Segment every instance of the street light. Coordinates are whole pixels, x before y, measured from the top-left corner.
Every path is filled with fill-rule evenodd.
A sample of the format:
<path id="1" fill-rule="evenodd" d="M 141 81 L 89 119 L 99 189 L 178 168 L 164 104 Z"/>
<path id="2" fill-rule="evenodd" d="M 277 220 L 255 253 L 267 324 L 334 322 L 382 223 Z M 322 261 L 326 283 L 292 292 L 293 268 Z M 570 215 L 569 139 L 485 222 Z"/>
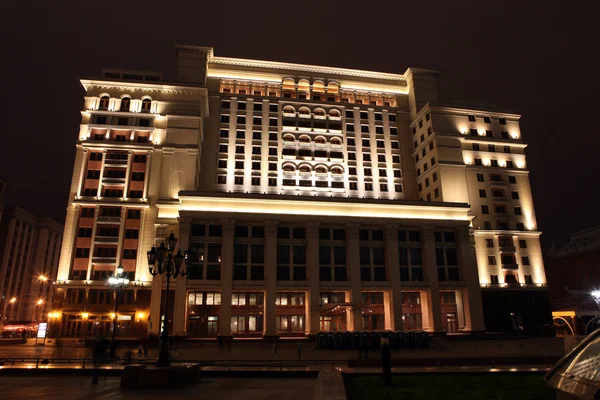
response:
<path id="1" fill-rule="evenodd" d="M 591 292 L 591 295 L 593 299 L 599 308 L 600 308 L 600 290 L 595 290 Z"/>
<path id="2" fill-rule="evenodd" d="M 173 256 L 177 240 L 172 232 L 166 240 L 166 247 L 164 242 L 157 248 L 153 247 L 147 252 L 149 271 L 152 276 L 161 275 L 165 274 L 166 280 L 166 295 L 163 315 L 162 328 L 160 336 L 160 351 L 159 356 L 156 362 L 156 367 L 166 367 L 170 366 L 169 351 L 168 313 L 169 286 L 171 277 L 175 278 L 187 275 L 188 269 L 181 271 L 182 264 L 185 258 L 187 267 L 190 261 L 188 258 L 188 251 L 185 252 L 185 257 L 179 249 Z"/>
<path id="3" fill-rule="evenodd" d="M 16 297 L 12 297 L 9 301 L 10 304 L 15 304 L 17 300 L 17 299 Z"/>
<path id="4" fill-rule="evenodd" d="M 115 302 L 113 315 L 113 323 L 112 338 L 109 351 L 110 358 L 115 358 L 116 354 L 116 345 L 115 338 L 117 323 L 117 316 L 119 296 L 120 292 L 124 290 L 129 284 L 129 279 L 123 276 L 123 267 L 119 266 L 117 269 L 117 273 L 115 276 L 111 276 L 108 280 L 108 284 L 115 293 Z"/>

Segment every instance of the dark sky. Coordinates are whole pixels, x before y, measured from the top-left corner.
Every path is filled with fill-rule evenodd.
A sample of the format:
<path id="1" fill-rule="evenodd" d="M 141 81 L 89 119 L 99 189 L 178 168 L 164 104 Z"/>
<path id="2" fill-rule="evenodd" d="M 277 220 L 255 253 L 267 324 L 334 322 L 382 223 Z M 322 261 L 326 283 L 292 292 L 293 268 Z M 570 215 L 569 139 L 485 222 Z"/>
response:
<path id="1" fill-rule="evenodd" d="M 174 80 L 174 43 L 213 46 L 217 55 L 344 67 L 401 73 L 409 66 L 442 70 L 439 85 L 441 101 L 455 100 L 488 104 L 522 114 L 521 126 L 525 142 L 538 222 L 545 245 L 574 231 L 600 224 L 597 198 L 599 133 L 597 129 L 598 82 L 591 56 L 597 52 L 597 24 L 591 5 L 569 1 L 499 1 L 495 2 L 469 1 L 364 1 L 161 1 L 43 1 L 31 2 L 15 0 L 0 4 L 1 76 L 3 80 L 0 176 L 9 181 L 7 201 L 18 204 L 37 214 L 64 220 L 84 92 L 77 79 L 100 75 L 103 68 L 119 67 L 159 70 Z"/>

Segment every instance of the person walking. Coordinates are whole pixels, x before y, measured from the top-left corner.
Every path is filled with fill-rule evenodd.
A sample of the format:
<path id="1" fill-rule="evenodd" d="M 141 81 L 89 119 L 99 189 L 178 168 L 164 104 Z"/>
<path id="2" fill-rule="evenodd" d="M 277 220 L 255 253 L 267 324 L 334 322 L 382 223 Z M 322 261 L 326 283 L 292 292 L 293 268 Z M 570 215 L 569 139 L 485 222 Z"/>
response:
<path id="1" fill-rule="evenodd" d="M 92 384 L 97 384 L 99 379 L 100 369 L 105 360 L 106 346 L 104 340 L 98 340 L 94 347 L 92 356 L 92 360 L 94 367 L 92 380 Z"/>
<path id="2" fill-rule="evenodd" d="M 302 349 L 301 342 L 299 341 L 297 343 L 297 347 L 298 359 L 299 361 L 302 357 Z"/>

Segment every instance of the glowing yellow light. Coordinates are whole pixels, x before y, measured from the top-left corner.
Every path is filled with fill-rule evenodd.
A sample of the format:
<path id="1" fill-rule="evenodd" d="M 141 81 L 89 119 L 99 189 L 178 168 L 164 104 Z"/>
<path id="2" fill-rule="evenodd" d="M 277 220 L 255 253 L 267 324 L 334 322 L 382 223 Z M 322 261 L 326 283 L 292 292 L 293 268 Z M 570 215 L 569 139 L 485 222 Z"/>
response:
<path id="1" fill-rule="evenodd" d="M 512 133 L 511 134 L 511 135 L 513 139 L 517 139 L 518 137 L 518 133 L 514 132 Z"/>
<path id="2" fill-rule="evenodd" d="M 89 313 L 85 312 L 81 313 L 81 315 L 83 319 L 87 319 L 89 317 Z"/>
<path id="3" fill-rule="evenodd" d="M 111 319 L 113 319 L 117 316 L 116 315 L 115 313 L 111 313 L 110 316 Z"/>
<path id="4" fill-rule="evenodd" d="M 38 278 L 39 281 L 44 282 L 48 281 L 48 277 L 44 275 L 40 275 Z"/>
<path id="5" fill-rule="evenodd" d="M 9 302 L 11 304 L 12 304 L 16 303 L 17 299 L 16 297 L 12 297 Z"/>
<path id="6" fill-rule="evenodd" d="M 145 313 L 143 312 L 138 312 L 137 315 L 137 319 L 139 320 L 144 319 L 145 315 Z"/>
<path id="7" fill-rule="evenodd" d="M 44 303 L 44 299 L 40 299 L 42 298 L 38 299 L 36 303 L 38 306 L 43 304 Z"/>

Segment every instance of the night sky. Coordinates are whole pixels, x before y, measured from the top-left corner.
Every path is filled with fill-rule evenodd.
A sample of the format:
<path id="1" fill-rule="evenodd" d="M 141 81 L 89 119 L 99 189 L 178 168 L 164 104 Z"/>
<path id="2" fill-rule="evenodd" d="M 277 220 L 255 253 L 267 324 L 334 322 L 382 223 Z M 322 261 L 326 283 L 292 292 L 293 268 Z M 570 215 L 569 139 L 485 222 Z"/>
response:
<path id="1" fill-rule="evenodd" d="M 175 43 L 215 47 L 215 55 L 354 68 L 403 74 L 408 66 L 442 70 L 439 82 L 440 100 L 490 105 L 522 114 L 521 126 L 526 149 L 538 223 L 546 248 L 552 240 L 562 239 L 569 233 L 600 224 L 597 201 L 599 131 L 593 117 L 597 117 L 599 85 L 592 58 L 597 51 L 597 25 L 592 8 L 572 1 L 518 2 L 494 2 L 494 6 L 478 1 L 416 1 L 218 1 L 194 1 L 30 2 L 14 0 L 0 4 L 2 100 L 2 139 L 0 147 L 0 176 L 9 182 L 6 203 L 18 204 L 35 213 L 64 221 L 84 92 L 78 78 L 100 76 L 103 68 L 135 68 L 165 72 L 167 80 L 175 80 Z"/>

